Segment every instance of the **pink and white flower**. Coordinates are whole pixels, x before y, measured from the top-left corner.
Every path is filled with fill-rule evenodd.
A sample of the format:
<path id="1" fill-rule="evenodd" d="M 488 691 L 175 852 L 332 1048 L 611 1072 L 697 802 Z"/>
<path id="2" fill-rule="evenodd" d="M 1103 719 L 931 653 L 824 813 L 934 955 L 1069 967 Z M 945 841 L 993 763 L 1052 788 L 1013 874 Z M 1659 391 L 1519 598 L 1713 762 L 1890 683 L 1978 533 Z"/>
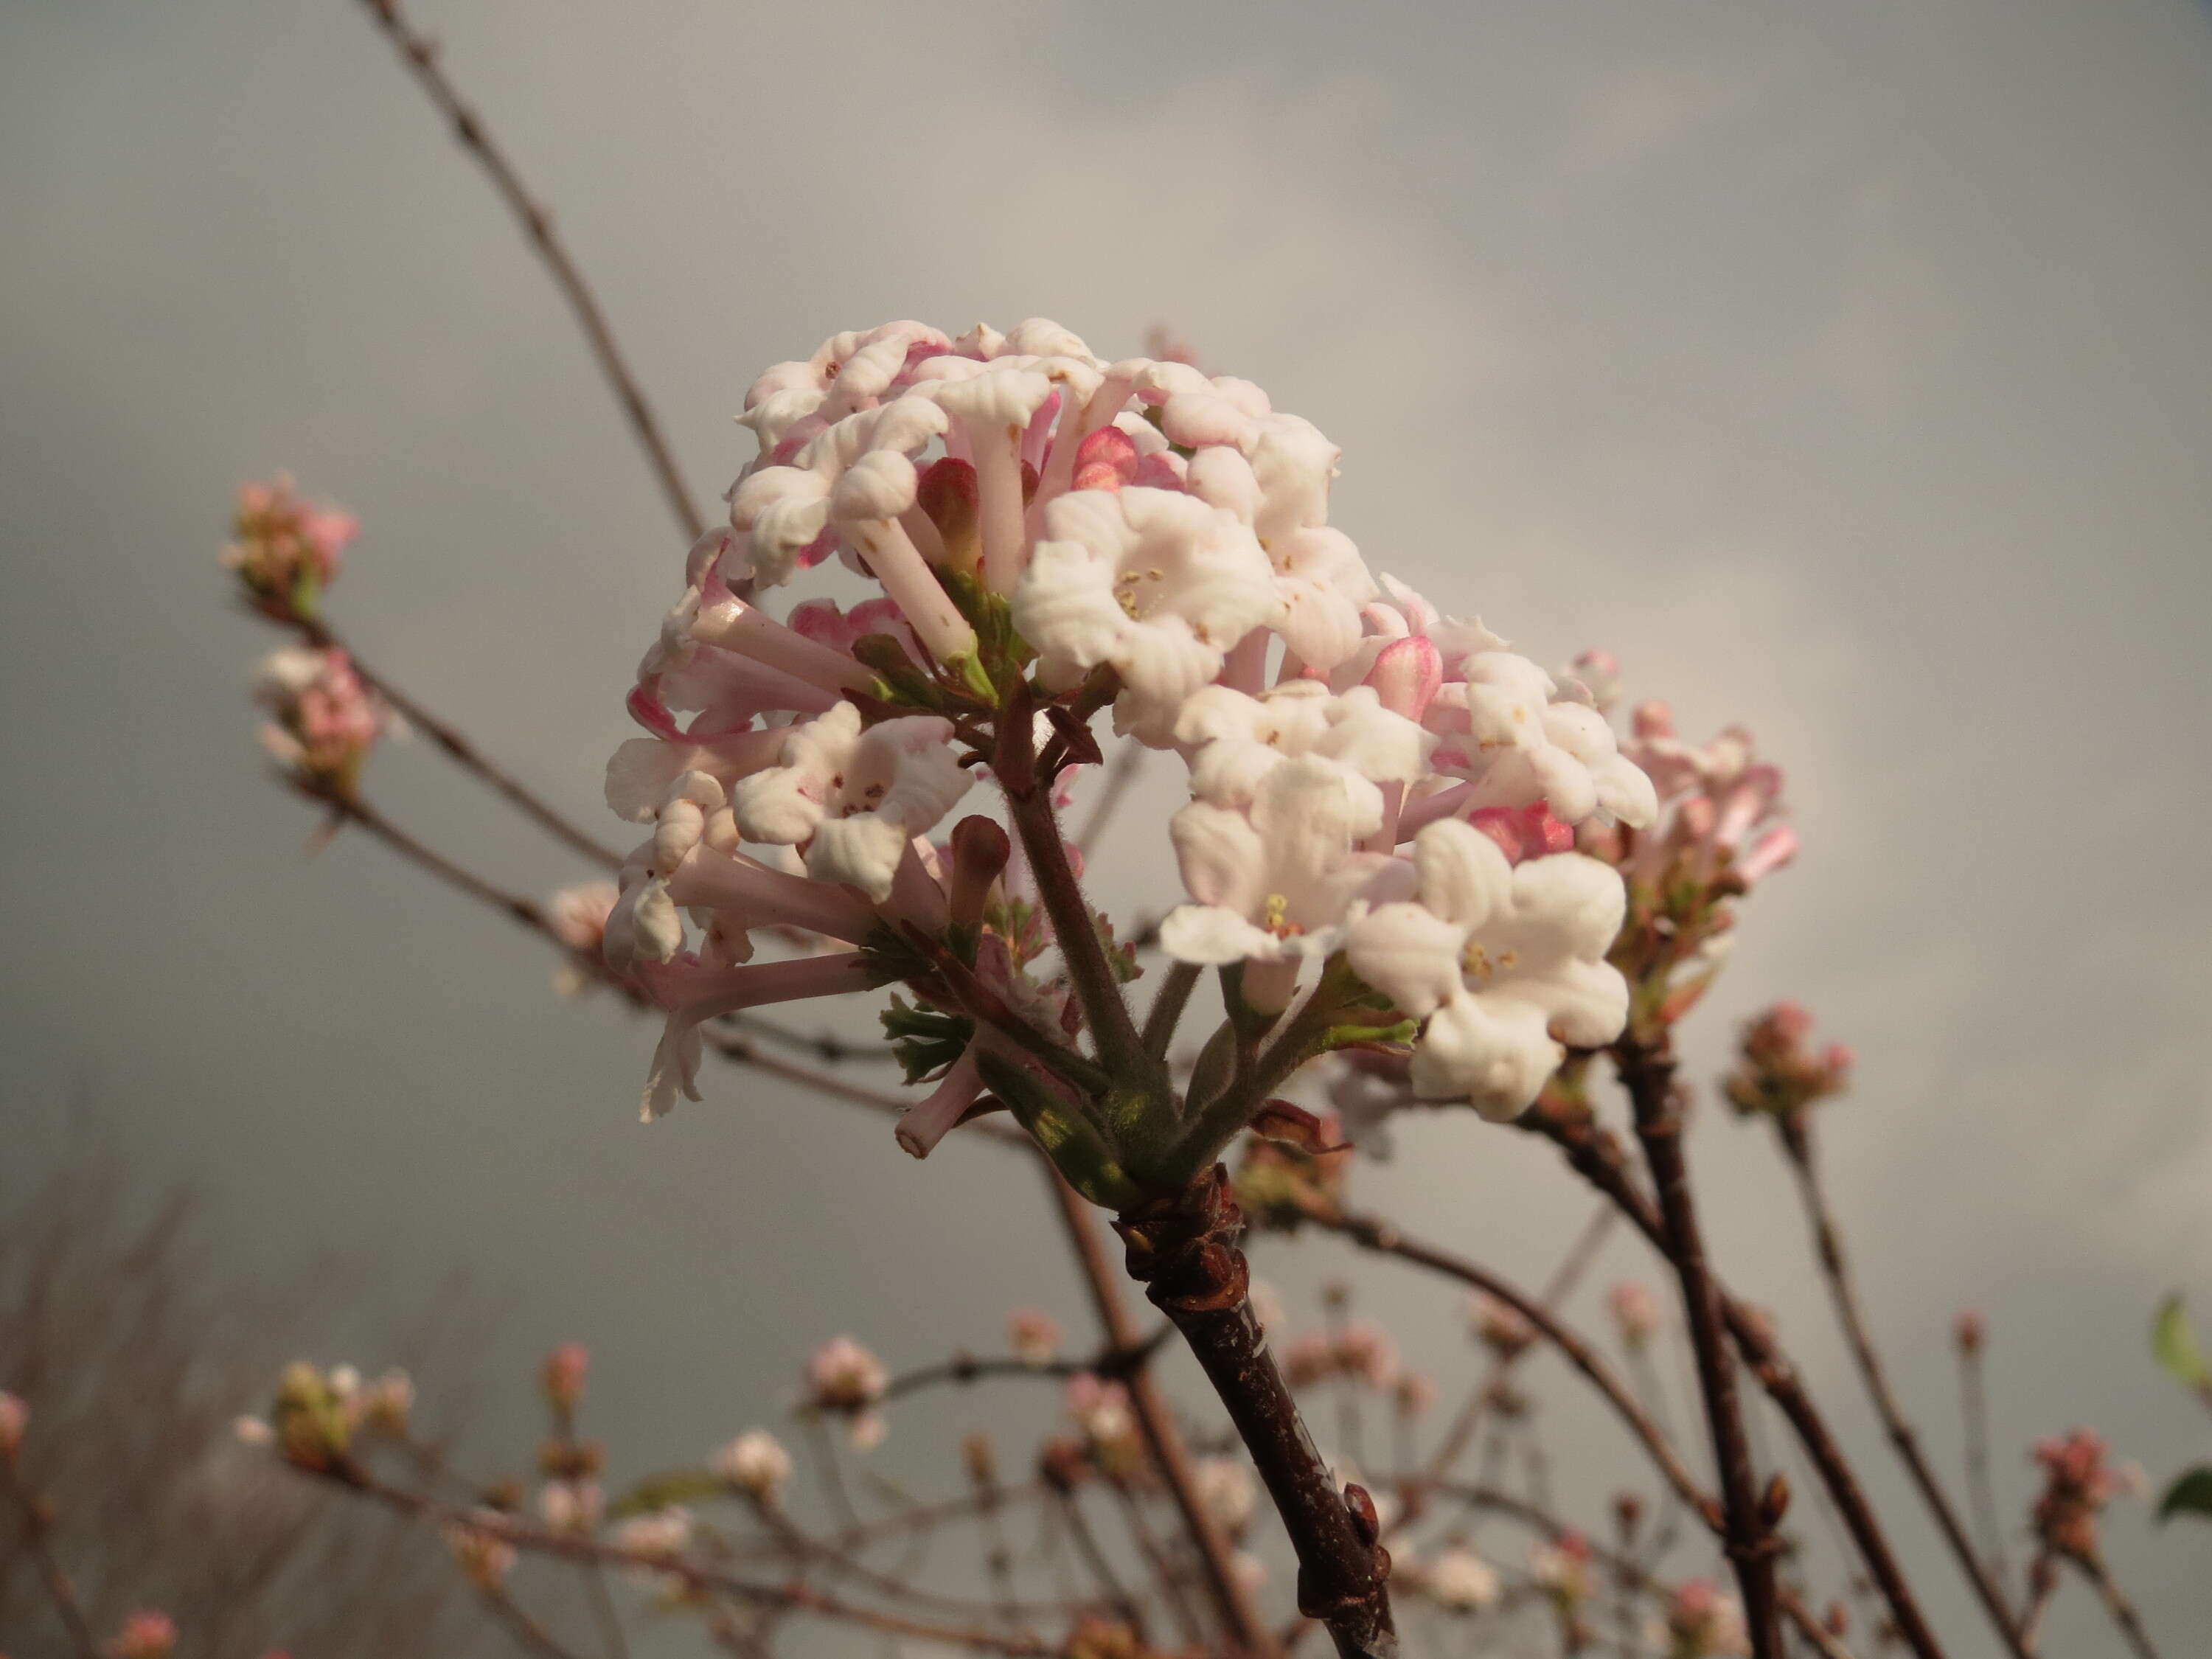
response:
<path id="1" fill-rule="evenodd" d="M 1418 889 L 1412 899 L 1377 904 L 1348 927 L 1345 943 L 1352 967 L 1409 1017 L 1426 1021 L 1413 1056 L 1410 1079 L 1414 1093 L 1428 1098 L 1467 1098 L 1487 1117 L 1508 1121 L 1526 1108 L 1564 1057 L 1565 1045 L 1596 1048 L 1619 1036 L 1628 1012 L 1626 981 L 1604 958 L 1622 922 L 1626 901 L 1617 873 L 1596 860 L 1574 853 L 1537 858 L 1513 866 L 1494 841 L 1470 825 L 1450 818 L 1427 825 L 1415 838 L 1413 862 Z"/>

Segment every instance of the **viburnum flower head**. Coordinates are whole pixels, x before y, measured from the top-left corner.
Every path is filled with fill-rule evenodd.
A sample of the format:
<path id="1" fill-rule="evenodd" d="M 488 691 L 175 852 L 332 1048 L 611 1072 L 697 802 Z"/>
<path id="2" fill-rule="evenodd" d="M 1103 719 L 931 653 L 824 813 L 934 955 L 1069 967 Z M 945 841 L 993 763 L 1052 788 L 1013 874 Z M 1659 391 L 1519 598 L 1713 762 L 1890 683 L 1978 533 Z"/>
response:
<path id="1" fill-rule="evenodd" d="M 706 1023 L 745 1007 L 904 981 L 921 999 L 902 1036 L 930 1027 L 917 1077 L 939 1087 L 902 1126 L 901 1143 L 924 1155 L 1007 1067 L 1036 1069 L 1037 1039 L 1067 1047 L 1099 1006 L 1095 982 L 1037 965 L 1054 946 L 1038 857 L 1060 849 L 1014 807 L 1103 759 L 1088 721 L 1110 708 L 1115 733 L 1182 760 L 1191 788 L 1170 836 L 1188 897 L 1162 924 L 1162 944 L 1181 963 L 1231 969 L 1250 1009 L 1276 1013 L 1339 966 L 1397 1006 L 1377 1023 L 1425 1023 L 1413 1069 L 1420 1091 L 1508 1117 L 1528 1105 L 1567 1045 L 1603 1042 L 1619 1031 L 1626 997 L 1603 956 L 1620 914 L 1619 875 L 1568 850 L 1577 825 L 1649 824 L 1657 798 L 1575 678 L 1549 676 L 1477 620 L 1455 620 L 1369 563 L 1328 514 L 1339 448 L 1256 386 L 1171 358 L 1104 359 L 1059 325 L 1032 319 L 1004 333 L 981 325 L 957 337 L 911 320 L 836 336 L 754 382 L 742 417 L 760 452 L 729 490 L 730 520 L 690 549 L 682 592 L 643 659 L 628 708 L 647 734 L 623 745 L 608 766 L 609 805 L 646 828 L 603 928 L 607 963 L 668 1015 L 644 1103 L 650 1116 L 696 1090 Z M 987 778 L 1024 843 L 1011 860 L 988 804 L 933 837 Z M 844 584 L 787 604 L 775 591 L 805 580 Z M 805 959 L 755 960 L 763 942 Z"/>
<path id="2" fill-rule="evenodd" d="M 264 748 L 304 786 L 317 793 L 349 795 L 370 750 L 380 738 L 395 729 L 398 722 L 388 705 L 364 684 L 343 649 L 293 646 L 280 648 L 263 659 L 253 694 L 273 717 L 259 732 Z"/>
<path id="3" fill-rule="evenodd" d="M 223 550 L 222 562 L 238 575 L 249 603 L 275 621 L 288 622 L 313 619 L 320 593 L 337 575 L 343 551 L 359 533 L 360 521 L 349 512 L 304 501 L 288 476 L 280 475 L 268 483 L 250 483 L 240 487 L 231 544 Z"/>

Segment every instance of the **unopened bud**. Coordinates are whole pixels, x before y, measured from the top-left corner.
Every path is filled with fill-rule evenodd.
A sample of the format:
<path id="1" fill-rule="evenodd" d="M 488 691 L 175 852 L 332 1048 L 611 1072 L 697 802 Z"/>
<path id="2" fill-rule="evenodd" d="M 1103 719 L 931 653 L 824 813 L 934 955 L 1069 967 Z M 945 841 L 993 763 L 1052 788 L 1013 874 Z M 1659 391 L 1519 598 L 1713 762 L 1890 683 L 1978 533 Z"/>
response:
<path id="1" fill-rule="evenodd" d="M 1381 1528 L 1380 1518 L 1374 1500 L 1364 1487 L 1356 1482 L 1345 1486 L 1344 1497 L 1353 1522 L 1355 1531 L 1363 1543 L 1371 1547 L 1379 1541 Z"/>
<path id="2" fill-rule="evenodd" d="M 542 1388 L 550 1404 L 559 1412 L 573 1412 L 580 1402 L 589 1362 L 589 1352 L 582 1343 L 570 1341 L 557 1347 L 546 1358 L 542 1371 Z"/>
<path id="3" fill-rule="evenodd" d="M 1784 1474 L 1778 1471 L 1771 1476 L 1762 1496 L 1759 1506 L 1759 1519 L 1764 1528 L 1771 1530 L 1778 1526 L 1789 1510 L 1792 1495 L 1789 1481 Z"/>
<path id="4" fill-rule="evenodd" d="M 22 1444 L 30 1411 L 25 1401 L 15 1394 L 0 1391 L 0 1456 L 13 1456 Z"/>

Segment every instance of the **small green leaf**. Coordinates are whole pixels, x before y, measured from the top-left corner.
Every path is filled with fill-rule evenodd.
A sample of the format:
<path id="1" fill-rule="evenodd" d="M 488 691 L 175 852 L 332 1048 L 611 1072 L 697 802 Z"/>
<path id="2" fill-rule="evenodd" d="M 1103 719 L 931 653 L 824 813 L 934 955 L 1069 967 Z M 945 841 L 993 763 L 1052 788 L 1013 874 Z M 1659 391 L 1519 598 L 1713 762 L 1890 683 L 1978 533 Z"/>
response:
<path id="1" fill-rule="evenodd" d="M 2170 1486 L 2160 1502 L 2157 1515 L 2161 1522 L 2175 1515 L 2186 1513 L 2212 1518 L 2212 1466 L 2201 1465 L 2182 1473 Z"/>
<path id="2" fill-rule="evenodd" d="M 663 1472 L 645 1477 L 613 1501 L 607 1511 L 608 1520 L 618 1520 L 657 1511 L 675 1504 L 696 1502 L 724 1494 L 729 1490 L 727 1484 L 708 1471 L 688 1469 Z"/>
<path id="3" fill-rule="evenodd" d="M 2212 1364 L 2209 1364 L 2188 1319 L 2179 1292 L 2168 1295 L 2160 1304 L 2152 1327 L 2151 1350 L 2158 1364 L 2185 1387 L 2201 1389 L 2212 1381 Z"/>

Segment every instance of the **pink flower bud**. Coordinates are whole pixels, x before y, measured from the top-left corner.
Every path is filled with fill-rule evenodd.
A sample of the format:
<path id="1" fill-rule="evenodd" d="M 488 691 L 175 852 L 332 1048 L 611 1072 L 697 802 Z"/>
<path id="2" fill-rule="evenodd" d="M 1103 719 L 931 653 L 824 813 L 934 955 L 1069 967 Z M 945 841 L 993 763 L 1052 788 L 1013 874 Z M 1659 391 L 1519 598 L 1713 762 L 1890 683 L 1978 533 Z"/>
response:
<path id="1" fill-rule="evenodd" d="M 548 1401 L 558 1411 L 573 1412 L 580 1402 L 589 1362 L 589 1351 L 583 1344 L 572 1341 L 556 1347 L 546 1358 L 542 1370 L 542 1386 Z"/>
<path id="2" fill-rule="evenodd" d="M 1406 718 L 1419 721 L 1443 683 L 1442 656 L 1434 642 L 1424 635 L 1391 641 L 1378 654 L 1364 683 L 1375 689 L 1384 708 Z"/>
<path id="3" fill-rule="evenodd" d="M 158 1610 L 143 1609 L 132 1613 L 104 1649 L 108 1659 L 166 1659 L 175 1645 L 178 1636 L 177 1627 L 168 1615 Z"/>
<path id="4" fill-rule="evenodd" d="M 1073 488 L 1117 490 L 1133 480 L 1140 460 L 1134 441 L 1119 428 L 1109 425 L 1089 434 L 1077 449 Z"/>

